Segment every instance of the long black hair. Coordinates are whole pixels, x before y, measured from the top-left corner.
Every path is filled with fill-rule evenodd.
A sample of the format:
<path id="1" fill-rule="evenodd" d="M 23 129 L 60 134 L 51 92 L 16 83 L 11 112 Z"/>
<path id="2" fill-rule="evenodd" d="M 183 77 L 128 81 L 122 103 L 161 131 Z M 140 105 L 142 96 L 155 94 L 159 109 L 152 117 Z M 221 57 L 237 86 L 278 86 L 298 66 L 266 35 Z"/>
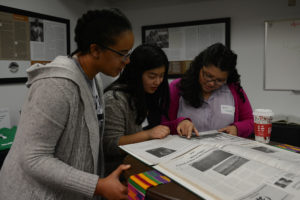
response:
<path id="1" fill-rule="evenodd" d="M 91 10 L 86 13 L 82 15 L 82 17 L 78 19 L 75 29 L 75 41 L 77 44 L 77 48 L 71 55 L 71 56 L 79 52 L 83 54 L 89 53 L 91 43 L 92 44 L 97 44 L 101 47 L 102 46 L 110 46 L 116 44 L 116 38 L 122 33 L 129 30 L 129 31 L 133 30 L 131 24 L 127 17 L 118 9 L 114 8 L 109 9 L 97 10 Z"/>
<path id="2" fill-rule="evenodd" d="M 169 97 L 169 89 L 167 75 L 169 64 L 167 57 L 163 50 L 160 47 L 148 44 L 143 44 L 135 48 L 130 57 L 130 63 L 126 65 L 125 69 L 121 73 L 119 78 L 108 87 L 105 91 L 111 90 L 116 91 L 122 91 L 129 94 L 129 100 L 131 109 L 136 109 L 137 113 L 136 124 L 141 124 L 145 119 L 147 117 L 150 126 L 147 128 L 150 128 L 159 124 L 160 124 L 161 115 L 165 115 L 168 119 Z M 162 82 L 157 89 L 154 94 L 149 94 L 144 91 L 143 83 L 142 78 L 144 72 L 148 70 L 154 69 L 163 66 L 165 67 L 165 73 Z"/>
<path id="3" fill-rule="evenodd" d="M 212 65 L 217 67 L 223 71 L 228 72 L 227 84 L 234 83 L 236 87 L 237 92 L 245 103 L 245 98 L 242 92 L 242 88 L 240 84 L 240 76 L 236 68 L 237 59 L 237 55 L 227 47 L 220 43 L 216 43 L 208 47 L 198 55 L 195 58 L 192 62 L 189 68 L 184 75 L 178 86 L 180 90 L 181 95 L 188 104 L 196 108 L 202 107 L 203 101 L 203 93 L 201 85 L 199 83 L 199 75 L 200 71 L 204 66 L 208 66 Z"/>

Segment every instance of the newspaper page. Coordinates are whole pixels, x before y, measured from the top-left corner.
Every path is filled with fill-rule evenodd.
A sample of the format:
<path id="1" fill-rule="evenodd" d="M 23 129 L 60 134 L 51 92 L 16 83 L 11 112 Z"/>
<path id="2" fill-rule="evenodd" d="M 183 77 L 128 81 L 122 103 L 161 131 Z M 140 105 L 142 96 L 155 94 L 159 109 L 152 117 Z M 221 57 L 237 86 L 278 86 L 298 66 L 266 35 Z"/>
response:
<path id="1" fill-rule="evenodd" d="M 269 165 L 288 171 L 292 172 L 299 171 L 300 174 L 300 155 L 289 151 L 285 150 L 266 144 L 260 143 L 256 141 L 234 136 L 228 134 L 222 133 L 217 134 L 212 134 L 207 137 L 193 137 L 192 140 L 198 140 L 202 144 L 209 144 L 232 153 L 234 153 L 252 160 L 255 160 L 259 162 L 265 162 Z"/>
<path id="2" fill-rule="evenodd" d="M 10 13 L 0 12 L 0 36 L 1 34 L 0 41 L 0 60 L 29 60 L 30 55 L 29 46 L 29 30 L 28 17 Z"/>
<path id="3" fill-rule="evenodd" d="M 219 132 L 215 130 L 211 130 L 213 131 L 199 132 L 199 135 L 201 136 L 197 137 L 194 135 L 192 136 L 191 140 L 196 143 L 201 144 L 210 144 L 217 147 L 222 147 L 226 145 L 232 145 L 232 144 L 245 146 L 250 145 L 255 141 L 252 140 L 243 138 L 235 136 L 225 133 Z"/>
<path id="4" fill-rule="evenodd" d="M 29 28 L 28 17 L 20 15 L 3 12 L 0 12 L 0 73 L 0 78 L 10 78 L 27 77 L 26 69 L 30 66 L 30 54 L 29 39 L 30 37 L 29 32 Z"/>
<path id="5" fill-rule="evenodd" d="M 264 200 L 299 199 L 300 195 L 300 176 L 275 167 L 270 166 L 264 163 L 249 159 L 216 147 L 209 144 L 199 144 L 198 147 L 177 158 L 161 163 L 153 168 L 160 171 L 191 191 L 206 199 L 245 200 Z"/>
<path id="6" fill-rule="evenodd" d="M 200 144 L 210 144 L 216 147 L 221 148 L 227 144 L 245 145 L 251 143 L 251 140 L 241 138 L 218 132 L 217 130 L 210 130 L 212 131 L 199 132 L 199 136 L 193 135 L 190 140 L 185 137 L 186 136 L 170 135 L 166 137 L 167 138 L 146 141 L 144 142 L 125 145 L 118 146 L 122 149 L 140 160 L 145 163 L 149 165 L 154 165 L 159 163 L 163 161 L 169 160 L 190 150 L 194 148 Z"/>
<path id="7" fill-rule="evenodd" d="M 154 165 L 167 160 L 171 159 L 184 153 L 194 148 L 199 145 L 199 139 L 195 138 L 213 138 L 221 133 L 216 130 L 200 132 L 198 136 L 193 135 L 192 139 L 188 139 L 184 136 L 174 135 L 170 135 L 165 138 L 146 141 L 144 142 L 125 145 L 118 146 L 122 149 L 140 160 L 146 164 L 150 165 Z"/>
<path id="8" fill-rule="evenodd" d="M 9 128 L 9 129 L 11 128 L 10 115 L 9 108 L 0 108 L 0 129 L 5 128 Z"/>
<path id="9" fill-rule="evenodd" d="M 216 23 L 214 24 L 206 24 L 186 26 L 165 28 L 151 29 L 145 31 L 145 42 L 150 44 L 154 44 L 160 47 L 164 50 L 168 57 L 170 61 L 176 61 L 191 60 L 203 50 L 207 47 L 217 42 L 225 43 L 226 28 L 224 23 Z"/>
<path id="10" fill-rule="evenodd" d="M 273 167 L 275 167 L 284 170 L 288 172 L 299 173 L 300 176 L 300 155 L 295 153 L 268 145 L 263 144 L 261 143 L 255 142 L 248 146 L 228 145 L 224 146 L 222 149 L 239 155 L 250 159 L 265 163 Z"/>
<path id="11" fill-rule="evenodd" d="M 140 160 L 145 163 L 149 165 L 154 165 L 166 160 L 169 160 L 182 154 L 196 147 L 198 144 L 177 135 L 170 135 L 166 137 L 167 138 L 151 140 L 139 143 L 124 145 L 118 146 L 122 149 Z"/>
<path id="12" fill-rule="evenodd" d="M 31 34 L 30 49 L 31 56 L 31 60 L 38 61 L 50 61 L 54 59 L 58 55 L 67 55 L 67 41 L 66 28 L 65 24 L 48 20 L 43 20 L 38 18 L 34 18 L 30 17 Z"/>

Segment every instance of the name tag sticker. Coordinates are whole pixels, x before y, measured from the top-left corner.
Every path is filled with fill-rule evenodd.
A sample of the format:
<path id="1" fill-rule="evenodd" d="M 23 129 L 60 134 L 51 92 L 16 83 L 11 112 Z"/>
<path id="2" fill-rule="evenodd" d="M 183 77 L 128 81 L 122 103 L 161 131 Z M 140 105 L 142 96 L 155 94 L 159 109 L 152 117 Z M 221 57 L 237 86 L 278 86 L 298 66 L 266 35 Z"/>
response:
<path id="1" fill-rule="evenodd" d="M 228 105 L 221 105 L 221 113 L 224 114 L 234 115 L 235 109 L 235 107 Z"/>

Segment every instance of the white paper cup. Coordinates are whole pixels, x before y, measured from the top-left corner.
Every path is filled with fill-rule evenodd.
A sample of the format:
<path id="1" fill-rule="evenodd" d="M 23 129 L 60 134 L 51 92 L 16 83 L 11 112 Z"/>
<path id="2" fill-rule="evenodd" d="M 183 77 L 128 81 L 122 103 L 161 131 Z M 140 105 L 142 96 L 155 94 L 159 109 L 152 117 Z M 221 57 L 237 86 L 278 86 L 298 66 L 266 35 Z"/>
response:
<path id="1" fill-rule="evenodd" d="M 270 141 L 271 134 L 272 128 L 272 121 L 274 114 L 271 109 L 255 109 L 253 113 L 254 117 L 254 126 L 255 140 L 259 142 L 265 143 L 269 143 Z"/>

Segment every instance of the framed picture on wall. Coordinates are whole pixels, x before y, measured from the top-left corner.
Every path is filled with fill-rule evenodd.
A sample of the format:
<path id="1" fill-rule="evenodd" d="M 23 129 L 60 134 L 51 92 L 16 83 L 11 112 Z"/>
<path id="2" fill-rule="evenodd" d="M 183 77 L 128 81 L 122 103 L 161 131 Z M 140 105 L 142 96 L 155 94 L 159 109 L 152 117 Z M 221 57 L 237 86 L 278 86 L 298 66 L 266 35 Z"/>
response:
<path id="1" fill-rule="evenodd" d="M 203 20 L 184 22 L 165 24 L 152 25 L 142 26 L 142 42 L 156 45 L 162 48 L 167 55 L 170 62 L 169 73 L 169 78 L 176 78 L 182 76 L 189 67 L 192 60 L 203 50 L 207 47 L 215 43 L 219 42 L 225 45 L 230 48 L 230 18 L 219 18 L 217 19 L 213 19 Z"/>
<path id="2" fill-rule="evenodd" d="M 9 83 L 26 82 L 27 78 L 26 69 L 35 63 L 45 63 L 49 62 L 59 55 L 68 55 L 70 52 L 70 23 L 68 19 L 61 18 L 42 14 L 4 6 L 0 6 L 0 83 Z"/>

